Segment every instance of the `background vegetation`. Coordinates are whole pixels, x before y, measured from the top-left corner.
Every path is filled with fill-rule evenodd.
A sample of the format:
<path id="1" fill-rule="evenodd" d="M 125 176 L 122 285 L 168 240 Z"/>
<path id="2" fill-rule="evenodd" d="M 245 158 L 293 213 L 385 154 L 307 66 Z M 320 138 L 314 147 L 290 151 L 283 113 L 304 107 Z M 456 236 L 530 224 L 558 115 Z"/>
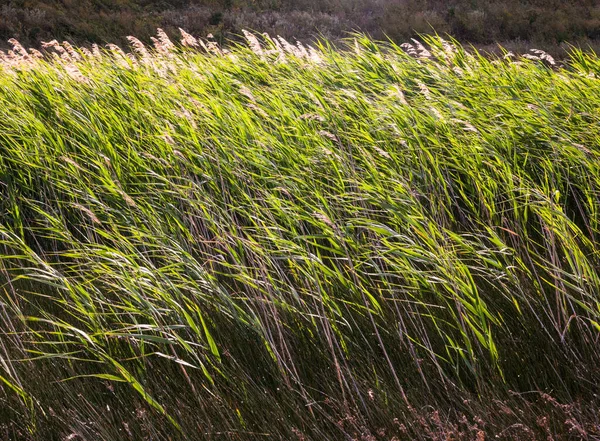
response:
<path id="1" fill-rule="evenodd" d="M 14 43 L 14 55 L 3 55 L 0 74 L 0 438 L 20 440 L 169 440 L 190 439 L 374 440 L 599 439 L 600 329 L 600 90 L 598 57 L 577 52 L 560 69 L 546 53 L 490 59 L 435 38 L 429 45 L 383 46 L 361 36 L 344 50 L 314 49 L 247 35 L 249 46 L 225 52 L 213 43 L 183 34 L 187 48 L 177 48 L 160 32 L 152 52 L 133 38 L 134 54 L 126 55 L 117 47 L 91 53 L 56 44 L 46 49 L 56 54 L 50 62 Z"/>
<path id="2" fill-rule="evenodd" d="M 331 40 L 346 36 L 347 31 L 360 30 L 380 39 L 387 35 L 398 42 L 404 42 L 417 33 L 428 33 L 433 28 L 441 34 L 448 33 L 463 42 L 484 45 L 500 42 L 521 50 L 537 47 L 558 52 L 562 42 L 598 47 L 600 36 L 600 4 L 593 0 L 496 0 L 255 0 L 251 1 L 229 0 L 12 0 L 0 7 L 0 41 L 15 37 L 24 44 L 37 46 L 40 40 L 65 39 L 78 43 L 101 42 L 123 43 L 126 35 L 134 35 L 146 42 L 159 26 L 172 35 L 181 27 L 197 35 L 212 33 L 220 40 L 239 34 L 242 28 L 308 41 L 318 34 Z"/>

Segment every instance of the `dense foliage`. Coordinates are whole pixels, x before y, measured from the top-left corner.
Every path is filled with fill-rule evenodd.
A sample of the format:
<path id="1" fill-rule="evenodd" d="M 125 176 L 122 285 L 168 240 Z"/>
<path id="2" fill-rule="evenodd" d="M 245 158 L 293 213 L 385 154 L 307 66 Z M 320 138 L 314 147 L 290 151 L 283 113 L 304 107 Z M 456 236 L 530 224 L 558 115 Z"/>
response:
<path id="1" fill-rule="evenodd" d="M 0 65 L 0 422 L 3 439 L 74 440 L 282 439 L 286 440 L 511 439 L 596 439 L 600 434 L 598 405 L 600 313 L 600 58 L 576 51 L 561 68 L 546 54 L 490 59 L 439 39 L 400 48 L 359 37 L 341 51 L 322 44 L 316 49 L 247 35 L 249 46 L 227 50 L 184 34 L 185 47 L 174 46 L 161 32 L 152 50 L 131 38 L 135 51 L 127 56 L 117 47 L 92 53 L 54 44 L 50 49 L 56 56 L 43 58 L 18 46 Z"/>
<path id="2" fill-rule="evenodd" d="M 180 27 L 200 35 L 212 33 L 219 39 L 227 39 L 240 33 L 242 28 L 308 41 L 318 34 L 334 40 L 347 36 L 346 32 L 357 30 L 371 34 L 375 38 L 391 37 L 395 41 L 402 42 L 418 33 L 429 33 L 433 27 L 440 34 L 449 33 L 463 42 L 488 45 L 501 41 L 518 49 L 537 47 L 558 52 L 561 42 L 597 47 L 600 40 L 600 3 L 594 0 L 530 0 L 525 2 L 517 0 L 229 0 L 10 0 L 0 7 L 0 41 L 15 38 L 30 46 L 41 40 L 64 39 L 80 44 L 91 42 L 124 42 L 124 36 L 134 35 L 146 42 L 157 27 L 163 27 L 170 35 Z"/>

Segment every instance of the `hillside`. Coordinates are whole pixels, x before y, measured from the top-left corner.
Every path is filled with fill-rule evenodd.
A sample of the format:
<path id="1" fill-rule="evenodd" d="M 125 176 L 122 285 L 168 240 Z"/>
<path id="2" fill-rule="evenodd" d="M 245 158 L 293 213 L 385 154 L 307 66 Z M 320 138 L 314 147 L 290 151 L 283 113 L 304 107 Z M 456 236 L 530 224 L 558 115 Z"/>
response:
<path id="1" fill-rule="evenodd" d="M 360 35 L 344 49 L 312 48 L 247 35 L 247 44 L 227 50 L 184 34 L 185 47 L 175 46 L 161 33 L 153 50 L 134 40 L 135 53 L 127 55 L 114 45 L 109 51 L 78 52 L 68 45 L 48 47 L 58 55 L 49 61 L 19 47 L 0 66 L 0 438 L 15 440 L 356 440 L 592 440 L 600 438 L 599 396 L 600 280 L 600 58 L 575 50 L 560 68 L 546 53 L 488 58 L 443 40 L 428 38 L 428 46 L 378 44 Z"/>
<path id="2" fill-rule="evenodd" d="M 419 33 L 430 33 L 433 28 L 442 35 L 447 33 L 465 43 L 490 46 L 499 41 L 522 51 L 537 46 L 558 53 L 561 43 L 568 42 L 580 45 L 597 47 L 600 36 L 600 4 L 594 0 L 563 1 L 533 0 L 526 2 L 514 0 L 324 0 L 258 0 L 248 1 L 232 0 L 10 0 L 7 5 L 0 6 L 0 39 L 3 43 L 10 38 L 16 38 L 28 46 L 37 46 L 41 40 L 67 39 L 73 43 L 107 42 L 124 43 L 126 35 L 133 35 L 147 42 L 158 26 L 175 36 L 179 26 L 196 35 L 207 35 L 211 33 L 221 42 L 240 34 L 242 29 L 251 29 L 276 35 L 308 41 L 319 35 L 331 39 L 346 37 L 348 31 L 360 30 L 380 39 L 388 36 L 400 44 Z"/>

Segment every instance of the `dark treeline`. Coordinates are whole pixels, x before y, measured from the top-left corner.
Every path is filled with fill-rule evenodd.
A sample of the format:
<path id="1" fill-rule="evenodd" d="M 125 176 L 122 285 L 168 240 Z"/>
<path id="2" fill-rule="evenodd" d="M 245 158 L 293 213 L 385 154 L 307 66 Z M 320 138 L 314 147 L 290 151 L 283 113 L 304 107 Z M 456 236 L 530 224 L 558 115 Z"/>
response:
<path id="1" fill-rule="evenodd" d="M 358 30 L 379 38 L 389 37 L 397 41 L 403 41 L 420 33 L 427 33 L 434 29 L 441 34 L 449 34 L 462 41 L 482 45 L 490 45 L 499 42 L 515 47 L 530 47 L 534 45 L 548 49 L 557 48 L 567 42 L 584 47 L 590 45 L 597 48 L 600 40 L 600 3 L 594 0 L 502 0 L 496 1 L 476 0 L 188 0 L 9 0 L 7 4 L 0 6 L 0 39 L 4 45 L 8 38 L 16 38 L 26 45 L 38 45 L 40 41 L 55 38 L 82 44 L 90 42 L 109 42 L 123 43 L 126 35 L 134 35 L 146 41 L 160 26 L 170 33 L 181 27 L 194 34 L 203 35 L 211 33 L 221 40 L 233 37 L 243 28 L 305 40 L 320 36 L 335 40 L 346 35 L 348 31 Z"/>

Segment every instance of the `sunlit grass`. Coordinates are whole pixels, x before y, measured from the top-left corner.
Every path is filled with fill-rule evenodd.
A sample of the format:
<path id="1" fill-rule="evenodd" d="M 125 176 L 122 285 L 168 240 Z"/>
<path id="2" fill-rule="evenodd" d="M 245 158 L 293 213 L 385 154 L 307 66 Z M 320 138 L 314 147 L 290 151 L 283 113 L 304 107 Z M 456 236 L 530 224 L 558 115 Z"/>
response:
<path id="1" fill-rule="evenodd" d="M 528 58 L 488 58 L 437 38 L 427 39 L 427 46 L 379 44 L 359 36 L 340 51 L 323 44 L 316 49 L 247 34 L 248 46 L 224 49 L 184 34 L 184 46 L 173 46 L 162 33 L 151 50 L 132 38 L 133 55 L 114 47 L 91 52 L 52 42 L 45 57 L 16 46 L 0 66 L 0 312 L 3 334 L 0 347 L 0 426 L 10 436 L 37 439 L 334 439 L 444 439 L 441 434 L 467 439 L 496 435 L 523 439 L 525 433 L 598 435 L 597 397 L 592 394 L 599 381 L 600 289 L 600 148 L 600 58 L 577 51 L 560 67 L 542 52 Z"/>

